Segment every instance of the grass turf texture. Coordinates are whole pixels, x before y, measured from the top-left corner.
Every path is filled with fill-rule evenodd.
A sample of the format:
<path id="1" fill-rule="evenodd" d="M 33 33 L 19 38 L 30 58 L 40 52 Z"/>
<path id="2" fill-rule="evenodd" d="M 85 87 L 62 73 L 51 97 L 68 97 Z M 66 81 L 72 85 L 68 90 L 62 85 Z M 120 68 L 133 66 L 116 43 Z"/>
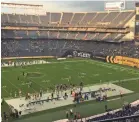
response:
<path id="1" fill-rule="evenodd" d="M 2 68 L 2 97 L 7 98 L 11 97 L 10 96 L 10 92 L 15 93 L 15 90 L 17 93 L 20 88 L 24 94 L 28 92 L 36 92 L 40 90 L 41 87 L 45 92 L 49 87 L 54 87 L 55 84 L 65 83 L 68 84 L 68 79 L 70 75 L 71 77 L 69 81 L 78 85 L 82 79 L 85 85 L 107 82 L 110 81 L 121 80 L 139 77 L 139 71 L 136 69 L 118 65 L 114 65 L 102 62 L 95 61 L 89 60 L 85 60 L 75 59 L 77 60 L 70 59 L 62 61 L 58 61 L 51 59 L 53 60 L 48 60 L 54 63 L 49 64 L 45 64 L 28 66 L 23 68 L 22 67 L 18 67 Z M 23 119 L 20 121 L 29 122 L 27 121 L 33 122 L 37 122 L 37 119 L 41 118 L 41 122 L 50 121 L 58 119 L 65 118 L 65 112 L 64 107 L 61 107 L 59 112 L 59 109 L 54 109 L 50 111 L 44 112 L 41 116 L 39 113 L 35 113 L 36 117 L 30 117 L 27 119 Z M 82 116 L 88 116 L 99 113 L 104 112 L 104 103 L 94 103 L 89 102 L 87 103 L 76 107 L 76 111 L 81 111 Z M 137 93 L 133 94 L 133 95 L 126 96 L 128 101 L 130 102 L 139 98 L 139 94 L 137 95 L 135 94 L 139 93 L 139 79 L 134 81 L 130 81 L 120 82 L 116 83 L 116 84 L 128 89 L 135 91 Z M 108 103 L 111 105 L 114 104 L 116 108 L 121 107 L 122 102 L 124 101 L 116 100 Z M 33 77 L 28 77 L 23 77 L 22 72 L 23 74 L 23 71 L 27 73 L 31 73 L 34 75 L 35 73 L 40 75 Z M 26 86 L 25 84 L 29 81 L 33 81 L 32 88 L 28 88 L 27 84 Z M 82 111 L 86 109 L 87 111 L 85 114 L 84 111 Z M 116 105 L 112 102 L 118 102 Z M 20 77 L 19 80 L 18 82 L 17 77 Z M 92 109 L 87 110 L 91 107 L 92 105 Z M 71 107 L 70 105 L 69 108 Z M 54 116 L 56 117 L 51 117 Z"/>

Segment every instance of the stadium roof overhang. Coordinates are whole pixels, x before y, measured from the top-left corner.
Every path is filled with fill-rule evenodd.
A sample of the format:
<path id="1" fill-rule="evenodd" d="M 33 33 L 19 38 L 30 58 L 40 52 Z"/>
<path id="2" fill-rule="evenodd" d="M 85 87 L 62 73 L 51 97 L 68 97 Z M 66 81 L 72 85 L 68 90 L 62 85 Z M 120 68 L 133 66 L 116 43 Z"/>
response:
<path id="1" fill-rule="evenodd" d="M 18 6 L 16 5 L 21 6 L 26 6 L 39 7 L 43 7 L 43 5 L 39 5 L 29 4 L 23 4 L 15 3 L 5 2 L 1 2 L 1 4 L 5 5 L 3 4 L 8 5 L 14 5 Z"/>

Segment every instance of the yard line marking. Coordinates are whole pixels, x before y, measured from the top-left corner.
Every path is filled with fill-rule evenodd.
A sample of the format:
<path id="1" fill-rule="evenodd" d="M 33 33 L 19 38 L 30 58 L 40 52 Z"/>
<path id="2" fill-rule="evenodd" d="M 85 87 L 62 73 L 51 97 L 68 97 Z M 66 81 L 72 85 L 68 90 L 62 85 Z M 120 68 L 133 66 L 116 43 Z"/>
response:
<path id="1" fill-rule="evenodd" d="M 107 74 L 111 74 L 113 73 L 109 73 Z"/>
<path id="2" fill-rule="evenodd" d="M 18 89 L 20 88 L 15 85 L 10 81 L 4 78 L 4 75 L 3 78 L 4 79 L 7 81 L 17 89 L 20 90 Z"/>
<path id="3" fill-rule="evenodd" d="M 46 87 L 45 86 L 41 86 L 41 85 L 36 83 L 36 82 L 32 80 L 32 82 L 38 85 L 42 88 L 42 87 L 46 89 Z"/>
<path id="4" fill-rule="evenodd" d="M 77 60 L 75 61 L 67 61 L 55 62 L 50 62 L 47 64 L 51 64 L 64 63 L 70 63 L 74 62 L 72 63 L 77 62 L 87 62 L 84 60 Z"/>
<path id="5" fill-rule="evenodd" d="M 9 96 L 9 92 L 4 88 L 1 89 L 7 92 L 5 93 L 8 93 Z"/>
<path id="6" fill-rule="evenodd" d="M 93 74 L 93 76 L 99 76 L 99 74 Z"/>
<path id="7" fill-rule="evenodd" d="M 38 85 L 45 88 L 45 89 L 47 88 L 38 84 L 32 80 L 31 81 L 36 84 L 37 84 L 38 87 Z M 32 91 L 38 92 L 38 90 L 33 89 L 35 88 L 29 87 L 32 89 L 34 90 Z M 45 74 L 42 76 L 40 77 L 43 77 L 45 76 Z M 32 76 L 31 78 L 33 78 Z M 35 69 L 36 69 L 36 68 L 35 67 Z"/>
<path id="8" fill-rule="evenodd" d="M 15 85 L 9 80 L 8 80 L 3 77 L 6 81 L 7 81 L 17 89 L 19 90 L 20 88 Z M 37 91 L 36 90 L 32 88 L 36 93 Z M 25 92 L 23 90 L 22 92 L 25 94 Z"/>

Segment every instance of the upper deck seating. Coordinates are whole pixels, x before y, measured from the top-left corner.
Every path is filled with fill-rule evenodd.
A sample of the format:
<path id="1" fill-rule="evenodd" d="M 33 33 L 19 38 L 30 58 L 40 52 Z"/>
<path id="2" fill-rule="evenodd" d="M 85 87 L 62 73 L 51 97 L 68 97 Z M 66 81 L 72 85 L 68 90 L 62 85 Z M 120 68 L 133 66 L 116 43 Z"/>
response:
<path id="1" fill-rule="evenodd" d="M 115 26 L 116 27 L 124 24 L 124 20 L 127 18 L 130 13 L 131 12 L 122 12 L 118 14 L 119 15 L 115 17 L 111 23 L 110 26 Z"/>
<path id="2" fill-rule="evenodd" d="M 74 13 L 63 13 L 62 15 L 62 19 L 60 25 L 68 25 L 70 22 L 72 18 L 73 14 Z"/>
<path id="3" fill-rule="evenodd" d="M 9 19 L 9 22 L 12 23 L 20 23 L 20 19 L 18 14 L 7 14 Z"/>
<path id="4" fill-rule="evenodd" d="M 50 13 L 50 24 L 54 26 L 58 25 L 60 22 L 61 17 L 61 13 Z"/>
<path id="5" fill-rule="evenodd" d="M 73 17 L 70 22 L 70 26 L 76 26 L 77 25 L 78 26 L 80 21 L 81 21 L 85 14 L 83 13 L 74 13 Z"/>
<path id="6" fill-rule="evenodd" d="M 50 26 L 65 26 L 88 27 L 98 26 L 101 27 L 124 27 L 125 24 L 135 15 L 135 11 L 124 11 L 120 12 L 102 12 L 78 13 L 67 13 L 69 12 L 60 13 L 46 12 L 46 15 L 30 15 L 12 14 L 2 14 L 2 24 L 7 22 L 10 23 L 16 23 L 16 25 L 19 23 L 28 25 L 29 26 Z"/>
<path id="7" fill-rule="evenodd" d="M 39 18 L 40 16 L 40 21 L 42 26 L 49 26 L 50 20 L 50 13 L 48 11 L 46 15 L 40 15 Z"/>
<path id="8" fill-rule="evenodd" d="M 19 16 L 21 20 L 20 22 L 24 24 L 29 25 L 33 24 L 31 17 L 31 15 L 19 15 Z"/>
<path id="9" fill-rule="evenodd" d="M 9 22 L 8 21 L 8 17 L 7 14 L 1 14 L 1 20 L 2 24 L 5 23 Z"/>
<path id="10" fill-rule="evenodd" d="M 103 21 L 103 20 L 108 13 L 97 13 L 97 14 L 92 20 L 90 24 L 95 26 L 95 25 L 99 24 L 99 22 Z"/>
<path id="11" fill-rule="evenodd" d="M 39 17 L 37 15 L 33 15 L 31 16 L 32 20 L 32 23 L 37 24 L 39 25 L 40 23 Z"/>
<path id="12" fill-rule="evenodd" d="M 86 13 L 84 17 L 80 22 L 80 26 L 84 26 L 90 23 L 92 20 L 96 15 L 96 13 Z"/>

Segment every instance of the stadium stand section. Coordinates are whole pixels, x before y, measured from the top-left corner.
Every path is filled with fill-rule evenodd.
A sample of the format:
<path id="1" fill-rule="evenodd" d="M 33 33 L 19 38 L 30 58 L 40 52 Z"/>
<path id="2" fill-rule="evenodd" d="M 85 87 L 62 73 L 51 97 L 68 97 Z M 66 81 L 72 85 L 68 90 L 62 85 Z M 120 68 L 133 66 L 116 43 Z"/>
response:
<path id="1" fill-rule="evenodd" d="M 106 56 L 109 55 L 113 56 L 116 55 L 120 55 L 139 58 L 139 47 L 134 44 L 134 41 L 132 45 L 132 43 L 116 43 L 118 44 L 112 43 L 107 43 L 86 41 L 82 42 L 83 41 L 59 40 L 21 40 L 23 41 L 15 40 L 2 40 L 2 57 L 7 57 L 30 56 L 42 56 L 40 55 L 46 56 L 50 56 L 52 55 L 61 57 L 66 51 L 71 50 L 79 50 L 87 52 L 91 52 L 95 55 L 102 55 Z M 134 45 L 134 49 L 133 47 Z"/>
<path id="2" fill-rule="evenodd" d="M 92 55 L 101 55 L 108 56 L 120 55 L 134 57 L 139 57 L 138 51 L 139 47 L 134 43 L 133 39 L 134 31 L 133 20 L 135 20 L 135 11 L 129 10 L 130 11 L 116 12 L 103 12 L 81 13 L 56 13 L 46 12 L 46 15 L 34 15 L 8 14 L 3 13 L 2 16 L 2 57 L 37 56 L 57 56 L 62 57 L 67 51 L 72 50 L 77 50 L 94 53 Z"/>
<path id="3" fill-rule="evenodd" d="M 124 12 L 101 12 L 83 13 L 53 13 L 47 12 L 46 15 L 28 15 L 6 14 L 2 14 L 2 24 L 11 23 L 15 24 L 14 23 L 18 24 L 19 23 L 29 25 L 29 24 L 33 24 L 37 26 L 40 24 L 40 25 L 45 26 L 90 26 L 99 26 L 103 27 L 104 25 L 108 27 L 124 27 L 127 22 L 128 21 L 135 15 L 135 11 L 126 11 Z"/>
<path id="4" fill-rule="evenodd" d="M 1 36 L 2 34 L 1 43 L 1 54 L 2 58 L 13 57 L 21 57 L 46 56 L 63 57 L 68 56 L 74 51 L 78 51 L 90 53 L 92 57 L 105 57 L 103 58 L 110 57 L 119 56 L 128 57 L 139 58 L 139 45 L 136 44 L 136 40 L 134 40 L 135 29 L 137 35 L 139 30 L 138 27 L 138 20 L 135 25 L 135 17 L 137 21 L 139 18 L 133 10 L 129 11 L 115 12 L 102 12 L 80 13 L 68 13 L 64 12 L 62 13 L 52 12 L 46 12 L 46 15 L 35 15 L 13 14 L 9 14 L 5 13 L 1 14 L 1 21 L 2 25 Z M 113 113 L 108 113 L 105 115 L 94 118 L 88 119 L 87 122 L 93 122 L 93 121 L 113 119 L 121 117 L 130 116 L 135 114 L 139 108 L 139 105 L 133 107 L 129 106 Z"/>
<path id="5" fill-rule="evenodd" d="M 122 118 L 133 115 L 136 115 L 136 111 L 137 113 L 139 109 L 139 105 L 135 106 L 130 107 L 132 106 L 129 105 L 126 105 L 125 107 L 124 105 L 122 109 L 115 112 L 108 112 L 107 114 L 97 117 L 96 117 L 92 119 L 88 119 L 87 122 L 102 121 L 102 122 L 105 121 L 110 121 L 111 119 L 111 122 L 113 118 L 113 122 L 116 117 L 117 119 L 114 121 L 118 120 L 118 117 L 120 121 L 120 119 L 123 119 L 119 117 L 124 117 Z"/>

